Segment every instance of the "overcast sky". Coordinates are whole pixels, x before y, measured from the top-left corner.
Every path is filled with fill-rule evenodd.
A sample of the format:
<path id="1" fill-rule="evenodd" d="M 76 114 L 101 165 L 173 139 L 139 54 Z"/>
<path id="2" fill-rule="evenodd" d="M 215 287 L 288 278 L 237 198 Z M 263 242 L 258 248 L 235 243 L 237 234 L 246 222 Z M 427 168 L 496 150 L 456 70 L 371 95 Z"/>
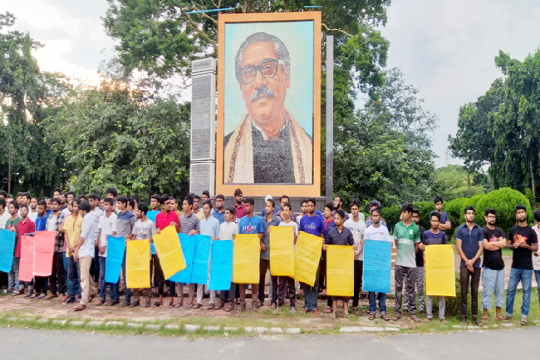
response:
<path id="1" fill-rule="evenodd" d="M 540 45 L 540 2 L 532 0 L 464 0 L 444 1 L 422 0 L 395 0 L 388 10 L 388 24 L 381 30 L 390 43 L 388 66 L 401 68 L 406 77 L 405 81 L 420 89 L 419 96 L 425 99 L 424 107 L 439 117 L 439 128 L 433 136 L 433 149 L 439 157 L 436 161 L 437 166 L 445 166 L 448 134 L 456 134 L 459 107 L 468 102 L 474 101 L 486 91 L 495 78 L 502 76 L 494 64 L 494 58 L 500 50 L 510 53 L 512 57 L 521 60 Z M 98 79 L 96 71 L 101 61 L 111 56 L 114 43 L 104 32 L 100 16 L 104 16 L 107 6 L 106 0 L 79 1 L 69 0 L 40 0 L 4 1 L 1 11 L 10 11 L 18 18 L 15 26 L 16 30 L 29 31 L 32 37 L 47 46 L 34 53 L 41 69 L 47 71 L 60 71 L 72 77 L 94 82 Z M 460 163 L 454 158 L 451 163 Z"/>

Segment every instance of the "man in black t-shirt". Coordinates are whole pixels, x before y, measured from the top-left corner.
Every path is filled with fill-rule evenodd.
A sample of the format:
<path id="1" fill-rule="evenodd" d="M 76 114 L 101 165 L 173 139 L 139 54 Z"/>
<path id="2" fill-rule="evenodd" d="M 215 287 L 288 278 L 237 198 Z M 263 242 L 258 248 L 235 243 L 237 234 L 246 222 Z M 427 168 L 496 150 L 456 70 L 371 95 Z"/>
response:
<path id="1" fill-rule="evenodd" d="M 532 261 L 532 252 L 538 251 L 538 244 L 536 232 L 527 224 L 527 215 L 525 206 L 520 204 L 515 207 L 516 218 L 519 224 L 511 228 L 508 239 L 508 248 L 513 250 L 513 261 L 509 279 L 506 300 L 506 309 L 504 319 L 511 319 L 513 312 L 514 298 L 519 281 L 522 281 L 523 297 L 521 311 L 521 326 L 526 325 L 529 311 L 532 279 L 533 268 Z"/>
<path id="2" fill-rule="evenodd" d="M 420 315 L 425 315 L 424 308 L 424 294 L 425 282 L 424 263 L 423 252 L 419 250 L 416 253 L 416 258 L 415 258 L 417 269 L 415 275 L 414 284 L 418 298 L 418 310 Z M 420 217 L 419 209 L 414 208 L 412 214 L 412 221 L 419 227 L 420 239 L 423 242 L 423 237 L 425 230 L 419 223 Z M 405 297 L 404 309 L 408 312 L 409 306 L 407 297 Z M 407 293 L 406 286 L 407 286 L 405 281 L 404 292 Z"/>
<path id="3" fill-rule="evenodd" d="M 502 320 L 501 309 L 503 305 L 504 283 L 504 262 L 502 258 L 502 248 L 506 247 L 506 241 L 504 232 L 500 228 L 495 227 L 496 217 L 496 211 L 492 208 L 485 209 L 485 217 L 486 225 L 483 229 L 484 238 L 483 242 L 484 252 L 484 256 L 482 278 L 483 291 L 482 296 L 483 321 L 488 322 L 488 310 L 490 310 L 492 305 L 492 295 L 495 294 L 496 320 Z"/>

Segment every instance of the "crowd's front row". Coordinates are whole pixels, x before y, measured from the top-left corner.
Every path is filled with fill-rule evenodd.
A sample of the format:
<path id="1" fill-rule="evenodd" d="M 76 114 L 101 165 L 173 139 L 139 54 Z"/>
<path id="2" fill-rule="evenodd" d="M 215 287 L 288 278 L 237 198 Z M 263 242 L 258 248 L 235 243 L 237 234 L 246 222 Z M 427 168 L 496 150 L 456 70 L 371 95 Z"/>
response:
<path id="1" fill-rule="evenodd" d="M 364 221 L 357 198 L 350 204 L 351 214 L 344 212 L 339 204 L 326 203 L 324 215 L 317 211 L 315 198 L 302 201 L 302 213 L 297 220 L 286 195 L 282 197 L 279 206 L 268 196 L 262 218 L 254 214 L 254 198 L 243 198 L 237 189 L 236 206 L 225 209 L 223 195 L 217 195 L 217 209 L 210 200 L 203 201 L 202 214 L 194 214 L 194 194 L 183 199 L 180 217 L 176 210 L 178 202 L 170 196 L 151 196 L 152 209 L 157 209 L 156 198 L 162 207 L 153 220 L 149 219 L 148 206 L 143 202 L 137 204 L 130 198 L 113 193 L 104 199 L 92 193 L 87 200 L 70 200 L 67 216 L 59 210 L 63 201 L 53 198 L 48 209 L 44 200 L 38 202 L 36 221 L 29 219 L 28 205 L 11 201 L 8 207 L 9 217 L 5 216 L 6 200 L 0 196 L 0 220 L 6 220 L 0 227 L 15 231 L 17 240 L 9 288 L 14 290 L 12 295 L 21 295 L 26 284 L 17 280 L 21 251 L 21 236 L 40 231 L 55 231 L 55 249 L 52 274 L 49 278 L 35 277 L 34 284 L 29 283 L 27 296 L 38 299 L 60 296 L 65 303 L 76 303 L 75 311 L 84 310 L 98 293 L 95 284 L 99 281 L 99 298 L 97 305 L 114 305 L 119 303 L 121 281 L 125 287 L 126 256 L 123 262 L 123 279 L 116 283 L 106 283 L 105 278 L 108 235 L 124 236 L 127 242 L 151 238 L 169 225 L 179 232 L 188 235 L 200 234 L 210 236 L 213 241 L 234 239 L 236 234 L 257 234 L 260 239 L 260 278 L 258 284 L 251 284 L 252 298 L 251 307 L 255 312 L 264 302 L 265 277 L 270 268 L 270 251 L 269 234 L 273 226 L 293 226 L 295 244 L 299 231 L 322 237 L 323 251 L 314 286 L 300 284 L 305 298 L 304 313 L 312 311 L 318 316 L 317 301 L 319 293 L 325 295 L 327 245 L 354 246 L 354 294 L 352 304 L 355 315 L 360 313 L 358 306 L 361 287 L 365 239 L 391 242 L 397 249 L 395 264 L 395 321 L 407 310 L 412 321 L 421 321 L 416 316 L 416 293 L 419 313 L 424 315 L 424 304 L 429 321 L 433 318 L 433 302 L 430 296 L 424 296 L 424 250 L 429 246 L 448 243 L 445 232 L 451 228 L 448 216 L 442 209 L 442 197 L 435 198 L 435 209 L 430 214 L 430 230 L 418 225 L 420 212 L 407 202 L 402 207 L 401 221 L 395 227 L 393 240 L 380 213 L 380 205 L 375 201 L 370 202 L 370 216 Z M 535 213 L 536 226 L 528 226 L 526 207 L 518 204 L 515 209 L 517 223 L 510 231 L 507 242 L 504 232 L 495 226 L 497 212 L 490 208 L 485 210 L 486 225 L 483 229 L 474 222 L 474 209 L 470 206 L 465 209 L 465 222 L 456 229 L 456 247 L 460 257 L 461 319 L 465 323 L 467 319 L 467 295 L 470 282 L 472 320 L 478 325 L 484 325 L 478 318 L 478 291 L 481 275 L 483 287 L 482 299 L 483 321 L 488 321 L 487 312 L 492 307 L 492 296 L 495 295 L 496 316 L 498 320 L 511 319 L 517 285 L 521 281 L 523 289 L 521 324 L 526 326 L 529 311 L 533 270 L 540 288 L 540 261 L 537 240 L 540 229 L 540 210 Z M 182 307 L 184 303 L 184 286 L 188 286 L 187 308 L 202 308 L 204 285 L 175 283 L 165 280 L 158 255 L 154 254 L 150 260 L 151 279 L 159 297 L 153 306 L 162 306 L 166 287 L 171 298 L 169 307 Z M 231 284 L 230 291 L 221 291 L 218 303 L 214 291 L 209 291 L 210 300 L 207 308 L 245 311 L 247 284 Z M 296 287 L 294 278 L 271 276 L 269 293 L 270 303 L 277 310 L 289 299 L 291 312 L 295 313 Z M 145 307 L 152 307 L 152 289 L 126 289 L 123 306 L 140 306 L 140 292 L 145 292 Z M 386 294 L 369 292 L 369 319 L 374 320 L 378 302 L 381 318 L 387 322 Z M 506 299 L 506 311 L 502 317 L 505 266 L 502 256 L 503 246 L 513 250 L 513 259 Z M 336 316 L 338 301 L 343 301 L 345 318 L 348 314 L 348 297 L 329 297 L 324 311 Z M 438 297 L 439 317 L 445 323 L 445 298 Z M 109 299 L 106 303 L 107 284 L 109 289 Z M 136 217 L 128 208 L 136 209 Z M 67 268 L 67 288 L 64 276 Z M 406 291 L 404 306 L 402 292 Z M 51 290 L 47 296 L 48 282 Z M 237 211 L 243 214 L 239 219 Z M 180 300 L 175 303 L 176 294 Z"/>

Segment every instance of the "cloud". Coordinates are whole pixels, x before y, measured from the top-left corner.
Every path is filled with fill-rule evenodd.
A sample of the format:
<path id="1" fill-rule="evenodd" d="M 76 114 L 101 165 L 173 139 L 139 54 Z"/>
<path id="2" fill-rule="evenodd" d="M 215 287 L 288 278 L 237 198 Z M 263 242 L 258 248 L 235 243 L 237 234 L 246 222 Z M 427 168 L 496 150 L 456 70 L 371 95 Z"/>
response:
<path id="1" fill-rule="evenodd" d="M 406 82 L 420 89 L 419 96 L 425 99 L 425 107 L 439 116 L 439 128 L 433 136 L 433 148 L 439 157 L 436 162 L 438 166 L 444 166 L 448 134 L 456 135 L 459 108 L 466 103 L 474 101 L 486 92 L 494 80 L 503 76 L 495 66 L 494 59 L 500 49 L 511 54 L 513 58 L 522 59 L 537 48 L 539 44 L 540 22 L 536 21 L 540 15 L 540 3 L 529 0 L 518 0 L 511 2 L 489 0 L 440 2 L 425 0 L 409 0 L 392 3 L 388 10 L 388 22 L 386 27 L 381 29 L 382 33 L 390 42 L 388 67 L 400 67 L 406 76 Z M 454 158 L 453 164 L 460 161 Z"/>

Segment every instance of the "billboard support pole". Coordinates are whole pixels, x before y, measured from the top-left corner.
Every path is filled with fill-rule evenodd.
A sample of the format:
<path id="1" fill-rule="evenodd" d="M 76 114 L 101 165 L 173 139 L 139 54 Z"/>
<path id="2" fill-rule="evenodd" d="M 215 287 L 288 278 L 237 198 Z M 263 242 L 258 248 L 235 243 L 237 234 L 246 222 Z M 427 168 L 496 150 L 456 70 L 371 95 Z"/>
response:
<path id="1" fill-rule="evenodd" d="M 333 87 L 334 48 L 334 40 L 333 35 L 327 35 L 326 42 L 326 119 L 326 202 L 332 202 L 333 198 Z"/>

